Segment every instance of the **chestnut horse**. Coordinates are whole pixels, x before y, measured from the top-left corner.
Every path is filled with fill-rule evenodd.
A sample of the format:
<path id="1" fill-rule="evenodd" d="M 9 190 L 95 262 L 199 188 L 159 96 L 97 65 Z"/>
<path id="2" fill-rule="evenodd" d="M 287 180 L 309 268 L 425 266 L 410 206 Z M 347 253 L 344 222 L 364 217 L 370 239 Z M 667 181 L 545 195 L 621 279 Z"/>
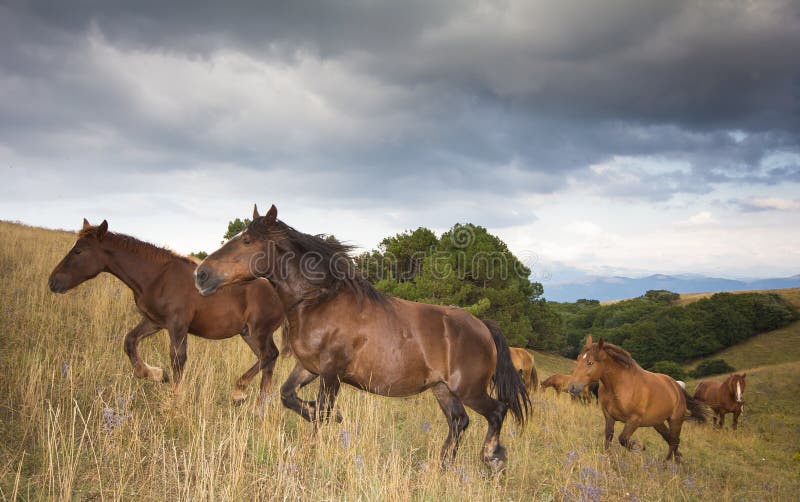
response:
<path id="1" fill-rule="evenodd" d="M 271 384 L 272 374 L 278 353 L 272 335 L 283 319 L 282 309 L 276 292 L 267 281 L 261 280 L 224 289 L 215 297 L 205 298 L 198 293 L 194 286 L 193 272 L 197 263 L 191 259 L 126 235 L 109 232 L 105 219 L 99 226 L 91 226 L 84 218 L 83 229 L 79 232 L 77 241 L 51 274 L 48 283 L 52 292 L 64 293 L 105 271 L 115 276 L 131 289 L 142 320 L 125 336 L 124 348 L 134 368 L 134 376 L 166 382 L 170 380 L 162 368 L 149 366 L 138 354 L 138 343 L 161 329 L 167 329 L 170 337 L 174 386 L 180 382 L 186 358 L 187 344 L 187 333 L 212 340 L 225 339 L 240 334 L 259 359 L 235 384 L 232 397 L 237 405 L 246 398 L 245 389 L 256 374 L 262 370 L 260 392 L 255 405 L 260 409 Z"/>
<path id="2" fill-rule="evenodd" d="M 714 424 L 721 428 L 723 427 L 725 414 L 729 413 L 733 413 L 733 430 L 737 429 L 738 421 L 739 417 L 742 412 L 744 404 L 743 394 L 746 386 L 746 374 L 731 374 L 724 382 L 708 381 L 701 381 L 694 394 L 694 398 L 707 404 L 714 412 Z"/>
<path id="3" fill-rule="evenodd" d="M 277 219 L 277 210 L 274 204 L 263 218 L 254 208 L 253 221 L 247 228 L 205 259 L 195 271 L 196 285 L 201 294 L 210 295 L 222 286 L 266 276 L 276 288 L 290 326 L 287 335 L 292 352 L 299 361 L 281 388 L 282 403 L 306 419 L 315 423 L 328 421 L 342 382 L 379 395 L 394 397 L 409 396 L 431 389 L 448 421 L 449 434 L 441 450 L 442 464 L 454 461 L 460 437 L 469 421 L 464 404 L 488 419 L 488 429 L 482 451 L 482 460 L 496 472 L 501 471 L 506 463 L 505 449 L 500 442 L 500 431 L 508 410 L 519 423 L 524 423 L 529 405 L 529 399 L 523 383 L 512 364 L 508 345 L 496 324 L 480 320 L 460 308 L 419 303 L 383 295 L 361 277 L 348 253 L 352 248 L 333 240 L 301 233 Z M 317 378 L 321 379 L 316 402 L 299 399 L 297 391 Z M 493 375 L 499 399 L 494 399 L 486 392 Z"/>
<path id="4" fill-rule="evenodd" d="M 562 392 L 568 392 L 568 389 L 570 382 L 572 379 L 571 375 L 559 374 L 555 374 L 545 379 L 541 384 L 541 388 L 544 392 L 544 390 L 549 387 L 555 390 L 556 394 L 560 394 Z"/>
<path id="5" fill-rule="evenodd" d="M 605 418 L 605 448 L 609 447 L 613 438 L 615 421 L 626 423 L 619 437 L 619 443 L 630 450 L 635 445 L 630 436 L 640 427 L 653 427 L 670 446 L 666 458 L 679 462 L 681 454 L 678 450 L 681 430 L 687 410 L 700 422 L 704 422 L 710 413 L 706 406 L 694 399 L 669 376 L 644 370 L 635 362 L 628 352 L 616 345 L 604 342 L 602 338 L 594 344 L 590 335 L 584 348 L 577 358 L 577 365 L 573 371 L 570 392 L 576 394 L 591 382 L 600 381 L 599 398 Z"/>
<path id="6" fill-rule="evenodd" d="M 538 386 L 538 374 L 534 364 L 534 357 L 530 352 L 523 348 L 514 347 L 510 347 L 510 352 L 512 363 L 519 373 L 528 392 L 535 392 Z"/>

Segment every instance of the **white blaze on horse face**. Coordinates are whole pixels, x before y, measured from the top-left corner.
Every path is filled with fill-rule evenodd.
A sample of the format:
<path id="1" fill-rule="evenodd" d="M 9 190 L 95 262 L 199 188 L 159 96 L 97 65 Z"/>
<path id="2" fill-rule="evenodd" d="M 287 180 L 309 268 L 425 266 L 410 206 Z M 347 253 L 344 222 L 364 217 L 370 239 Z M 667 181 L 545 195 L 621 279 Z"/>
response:
<path id="1" fill-rule="evenodd" d="M 587 353 L 583 355 L 583 359 L 586 359 L 588 355 L 588 353 Z"/>
<path id="2" fill-rule="evenodd" d="M 739 382 L 737 382 L 736 387 L 736 400 L 737 402 L 741 402 L 742 400 L 742 396 L 741 383 Z"/>

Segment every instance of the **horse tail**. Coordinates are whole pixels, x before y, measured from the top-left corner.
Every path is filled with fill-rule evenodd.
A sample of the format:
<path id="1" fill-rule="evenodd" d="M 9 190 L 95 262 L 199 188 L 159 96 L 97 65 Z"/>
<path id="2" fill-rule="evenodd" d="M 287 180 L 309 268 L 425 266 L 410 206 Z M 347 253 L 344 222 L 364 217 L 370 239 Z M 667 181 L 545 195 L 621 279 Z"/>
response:
<path id="1" fill-rule="evenodd" d="M 689 394 L 685 389 L 681 389 L 685 398 L 687 410 L 690 413 L 689 418 L 701 423 L 705 423 L 711 418 L 713 413 L 710 407 L 701 401 L 689 395 Z"/>
<path id="2" fill-rule="evenodd" d="M 495 370 L 494 381 L 498 399 L 508 407 L 518 424 L 524 424 L 530 408 L 530 399 L 525 386 L 517 370 L 512 363 L 509 347 L 505 338 L 498 325 L 493 321 L 484 318 L 483 322 L 490 331 L 497 350 L 497 361 Z"/>

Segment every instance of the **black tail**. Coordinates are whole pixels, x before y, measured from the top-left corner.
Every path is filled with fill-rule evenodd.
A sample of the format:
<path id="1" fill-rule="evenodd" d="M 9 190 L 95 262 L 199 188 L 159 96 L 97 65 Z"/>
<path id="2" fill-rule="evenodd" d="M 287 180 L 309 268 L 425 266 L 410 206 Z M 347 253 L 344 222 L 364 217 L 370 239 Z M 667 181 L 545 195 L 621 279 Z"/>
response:
<path id="1" fill-rule="evenodd" d="M 523 382 L 511 359 L 509 347 L 500 329 L 494 321 L 484 319 L 483 322 L 489 330 L 495 343 L 497 351 L 497 360 L 494 379 L 495 386 L 498 399 L 506 405 L 514 417 L 517 423 L 524 424 L 530 408 L 530 400 Z"/>
<path id="2" fill-rule="evenodd" d="M 690 415 L 690 418 L 700 423 L 704 423 L 708 421 L 713 414 L 713 412 L 710 407 L 701 401 L 696 399 L 689 395 L 685 389 L 682 389 L 685 397 L 687 409 Z"/>

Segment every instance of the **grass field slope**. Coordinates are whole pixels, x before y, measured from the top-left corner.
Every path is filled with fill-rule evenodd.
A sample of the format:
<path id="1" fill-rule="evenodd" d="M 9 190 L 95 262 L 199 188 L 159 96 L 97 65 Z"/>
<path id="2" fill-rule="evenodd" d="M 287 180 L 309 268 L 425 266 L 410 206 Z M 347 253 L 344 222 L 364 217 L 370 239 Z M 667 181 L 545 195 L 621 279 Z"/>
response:
<path id="1" fill-rule="evenodd" d="M 602 418 L 600 408 L 572 403 L 567 396 L 535 395 L 529 425 L 519 429 L 508 419 L 502 435 L 510 458 L 505 476 L 491 477 L 478 457 L 487 423 L 473 412 L 455 464 L 444 471 L 438 464 L 439 450 L 448 428 L 431 393 L 403 399 L 381 398 L 346 387 L 337 403 L 345 421 L 318 430 L 282 408 L 276 391 L 294 363 L 281 358 L 264 418 L 251 413 L 250 403 L 234 408 L 229 401 L 231 384 L 254 360 L 241 339 L 212 342 L 191 338 L 184 383 L 177 396 L 168 385 L 135 379 L 122 347 L 122 337 L 139 319 L 129 290 L 106 273 L 63 296 L 51 294 L 46 286 L 48 274 L 73 243 L 75 235 L 0 222 L 0 485 L 0 500 L 155 500 L 643 500 L 793 500 L 800 491 L 800 462 L 792 459 L 800 446 L 797 383 L 800 379 L 800 362 L 756 367 L 748 377 L 748 406 L 738 433 L 686 423 L 681 438 L 685 464 L 664 463 L 665 445 L 651 428 L 635 433 L 648 449 L 632 454 L 616 445 L 606 452 L 602 446 Z M 168 341 L 163 332 L 142 343 L 142 352 L 150 364 L 168 368 Z M 569 370 L 571 362 L 537 352 L 540 375 Z"/>

